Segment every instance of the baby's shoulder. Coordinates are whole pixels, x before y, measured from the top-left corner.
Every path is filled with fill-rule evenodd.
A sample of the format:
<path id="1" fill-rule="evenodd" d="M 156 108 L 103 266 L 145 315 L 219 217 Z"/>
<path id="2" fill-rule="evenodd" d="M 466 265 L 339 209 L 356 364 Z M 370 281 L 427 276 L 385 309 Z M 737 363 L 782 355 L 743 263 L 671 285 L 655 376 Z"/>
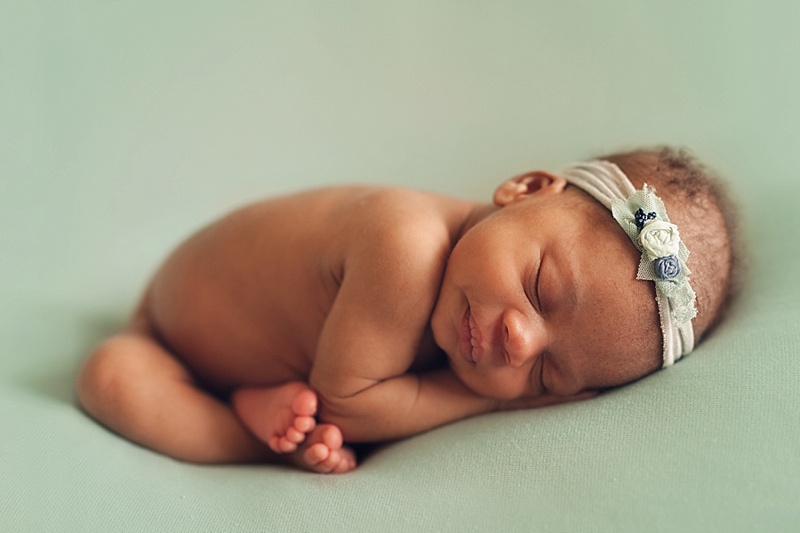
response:
<path id="1" fill-rule="evenodd" d="M 348 233 L 352 236 L 353 251 L 357 253 L 360 246 L 367 246 L 381 250 L 386 254 L 400 254 L 411 258 L 429 253 L 435 250 L 450 249 L 459 228 L 458 218 L 454 212 L 459 201 L 450 198 L 423 191 L 410 189 L 385 187 L 365 190 L 343 206 Z M 373 253 L 383 254 L 373 249 Z"/>
<path id="2" fill-rule="evenodd" d="M 341 229 L 347 236 L 343 263 L 350 272 L 359 272 L 359 278 L 369 279 L 384 285 L 432 287 L 439 282 L 463 220 L 462 211 L 466 211 L 461 202 L 448 197 L 422 191 L 398 188 L 378 188 L 362 191 L 342 206 L 343 223 Z"/>
<path id="3" fill-rule="evenodd" d="M 357 321 L 382 331 L 390 327 L 418 334 L 426 325 L 438 294 L 440 283 L 459 230 L 456 223 L 459 218 L 456 207 L 448 198 L 414 190 L 386 188 L 366 191 L 345 208 L 347 222 L 342 226 L 347 236 L 341 272 L 341 285 L 337 301 L 342 304 L 338 307 L 370 316 Z"/>

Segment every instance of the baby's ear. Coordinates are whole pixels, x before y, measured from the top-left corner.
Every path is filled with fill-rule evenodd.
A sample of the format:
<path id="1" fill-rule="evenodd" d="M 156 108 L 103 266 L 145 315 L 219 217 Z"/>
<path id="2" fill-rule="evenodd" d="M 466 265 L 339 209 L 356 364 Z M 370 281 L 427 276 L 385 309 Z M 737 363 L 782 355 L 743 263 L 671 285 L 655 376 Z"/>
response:
<path id="1" fill-rule="evenodd" d="M 501 184 L 495 191 L 493 199 L 495 205 L 502 207 L 532 195 L 543 195 L 560 193 L 566 187 L 567 183 L 565 179 L 545 171 L 533 171 L 510 179 Z"/>

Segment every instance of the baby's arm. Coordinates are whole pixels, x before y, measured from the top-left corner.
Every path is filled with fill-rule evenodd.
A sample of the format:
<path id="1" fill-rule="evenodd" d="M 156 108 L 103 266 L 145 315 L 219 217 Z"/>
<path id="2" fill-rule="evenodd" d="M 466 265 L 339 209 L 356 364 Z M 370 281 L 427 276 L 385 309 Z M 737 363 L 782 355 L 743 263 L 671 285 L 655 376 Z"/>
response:
<path id="1" fill-rule="evenodd" d="M 321 422 L 335 424 L 341 429 L 346 442 L 377 441 L 405 437 L 460 419 L 495 410 L 550 404 L 560 400 L 550 397 L 506 403 L 480 396 L 461 383 L 449 369 L 418 375 L 408 374 L 435 302 L 446 256 L 449 250 L 430 245 L 431 232 L 416 235 L 410 230 L 386 236 L 377 245 L 363 248 L 370 254 L 351 257 L 334 304 L 323 327 L 309 381 L 320 400 L 319 418 Z M 363 241 L 376 243 L 368 234 Z"/>
<path id="2" fill-rule="evenodd" d="M 322 406 L 320 413 L 321 420 L 338 426 L 347 442 L 371 442 L 395 439 L 413 435 L 450 422 L 494 410 L 498 405 L 496 400 L 479 396 L 464 386 L 448 368 L 420 375 L 407 374 L 377 382 L 352 396 L 334 396 L 330 394 L 321 394 Z"/>
<path id="3" fill-rule="evenodd" d="M 347 442 L 373 442 L 407 437 L 457 420 L 484 413 L 496 411 L 538 407 L 591 398 L 597 392 L 590 391 L 567 397 L 544 395 L 539 397 L 510 400 L 499 400 L 481 396 L 464 386 L 448 368 L 419 375 L 408 374 L 380 381 L 353 395 L 344 397 L 323 396 L 323 408 L 320 413 L 321 421 L 339 426 Z"/>

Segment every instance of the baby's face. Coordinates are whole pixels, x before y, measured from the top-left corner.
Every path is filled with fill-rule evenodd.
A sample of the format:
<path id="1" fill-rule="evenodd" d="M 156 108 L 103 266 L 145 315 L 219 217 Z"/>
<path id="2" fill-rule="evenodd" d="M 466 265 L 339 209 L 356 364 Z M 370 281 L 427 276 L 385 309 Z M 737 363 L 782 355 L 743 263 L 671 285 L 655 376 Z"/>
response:
<path id="1" fill-rule="evenodd" d="M 447 354 L 453 371 L 468 387 L 484 396 L 505 399 L 538 396 L 542 394 L 569 395 L 588 390 L 597 390 L 627 383 L 653 372 L 661 366 L 661 338 L 652 283 L 635 280 L 640 255 L 606 209 L 572 186 L 556 194 L 531 194 L 492 213 L 465 233 L 452 252 L 431 322 L 436 341 Z"/>

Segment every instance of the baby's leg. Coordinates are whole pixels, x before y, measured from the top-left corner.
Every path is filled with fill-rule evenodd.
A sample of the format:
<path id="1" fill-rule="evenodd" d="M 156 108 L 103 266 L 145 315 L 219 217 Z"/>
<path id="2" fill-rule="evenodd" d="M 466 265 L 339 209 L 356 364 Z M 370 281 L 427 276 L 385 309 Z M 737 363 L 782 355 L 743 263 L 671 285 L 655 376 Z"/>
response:
<path id="1" fill-rule="evenodd" d="M 202 463 L 260 462 L 289 463 L 314 472 L 343 473 L 356 467 L 355 454 L 343 446 L 341 433 L 335 425 L 320 425 L 303 434 L 302 445 L 292 454 L 276 453 L 244 426 L 231 407 L 196 386 L 190 372 L 151 335 L 145 321 L 139 319 L 131 328 L 110 338 L 94 351 L 84 365 L 78 380 L 78 396 L 85 409 L 103 424 L 132 441 L 179 460 Z M 309 395 L 300 393 L 297 404 L 302 411 Z M 312 391 L 313 403 L 316 410 L 316 397 Z"/>
<path id="2" fill-rule="evenodd" d="M 274 453 L 243 426 L 229 406 L 196 386 L 190 372 L 151 335 L 145 321 L 140 319 L 129 329 L 110 338 L 97 348 L 85 363 L 78 380 L 78 396 L 85 409 L 102 423 L 130 440 L 162 453 L 181 460 L 204 463 L 251 462 L 259 461 L 283 462 L 287 459 Z"/>
<path id="3" fill-rule="evenodd" d="M 316 425 L 314 417 L 317 409 L 317 396 L 304 382 L 291 382 L 276 386 L 242 388 L 232 394 L 232 403 L 239 418 L 252 433 L 268 445 L 275 453 L 289 453 L 294 452 Z"/>

